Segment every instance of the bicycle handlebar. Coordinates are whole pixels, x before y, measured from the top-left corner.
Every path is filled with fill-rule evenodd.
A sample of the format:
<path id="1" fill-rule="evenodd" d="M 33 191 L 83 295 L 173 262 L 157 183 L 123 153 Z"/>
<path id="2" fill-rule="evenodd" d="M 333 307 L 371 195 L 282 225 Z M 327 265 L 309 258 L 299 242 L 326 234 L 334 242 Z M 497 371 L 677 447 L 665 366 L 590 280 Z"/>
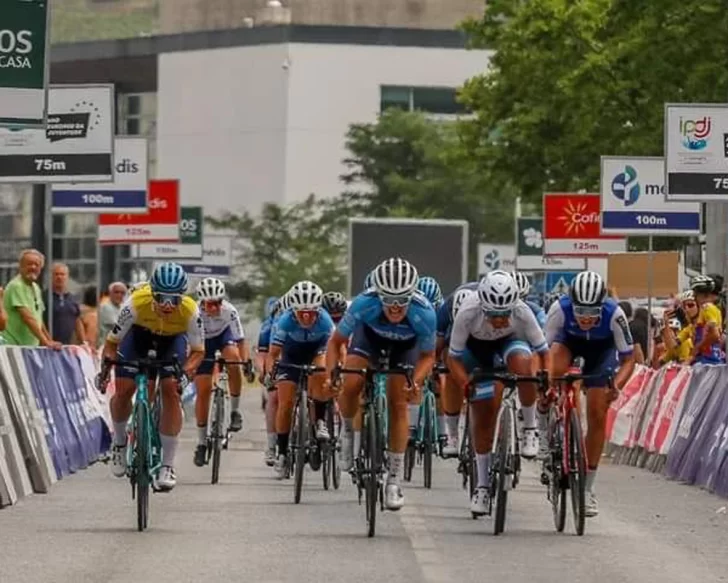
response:
<path id="1" fill-rule="evenodd" d="M 542 385 L 548 383 L 548 377 L 546 371 L 540 371 L 535 375 L 520 375 L 508 372 L 498 372 L 474 371 L 470 377 L 471 384 L 481 381 L 497 381 L 501 382 L 505 385 L 511 387 L 515 386 L 519 383 L 538 383 Z"/>
<path id="2" fill-rule="evenodd" d="M 450 370 L 447 366 L 441 363 L 437 363 L 434 365 L 432 370 L 433 374 L 449 374 Z"/>
<path id="3" fill-rule="evenodd" d="M 106 357 L 102 360 L 102 365 L 101 370 L 96 378 L 96 385 L 101 394 L 105 394 L 109 374 L 111 366 L 124 366 L 147 370 L 153 368 L 172 367 L 174 375 L 179 382 L 179 386 L 178 391 L 180 394 L 189 381 L 184 373 L 178 360 L 174 359 L 158 359 L 154 356 L 148 356 L 135 359 L 113 359 Z"/>
<path id="4" fill-rule="evenodd" d="M 325 367 L 314 365 L 309 364 L 301 365 L 290 363 L 279 362 L 276 364 L 280 367 L 287 368 L 291 368 L 299 370 L 308 375 L 327 371 Z"/>
<path id="5" fill-rule="evenodd" d="M 366 368 L 358 369 L 337 367 L 334 371 L 334 376 L 337 377 L 341 374 L 357 374 L 365 377 L 369 374 L 397 375 L 405 377 L 408 388 L 412 388 L 414 384 L 413 381 L 413 375 L 414 367 L 410 365 L 405 366 L 382 368 Z"/>
<path id="6" fill-rule="evenodd" d="M 614 377 L 613 373 L 590 374 L 572 373 L 568 373 L 558 377 L 553 377 L 549 379 L 551 382 L 560 383 L 572 383 L 580 381 L 587 380 L 606 378 L 609 388 L 613 388 Z"/>

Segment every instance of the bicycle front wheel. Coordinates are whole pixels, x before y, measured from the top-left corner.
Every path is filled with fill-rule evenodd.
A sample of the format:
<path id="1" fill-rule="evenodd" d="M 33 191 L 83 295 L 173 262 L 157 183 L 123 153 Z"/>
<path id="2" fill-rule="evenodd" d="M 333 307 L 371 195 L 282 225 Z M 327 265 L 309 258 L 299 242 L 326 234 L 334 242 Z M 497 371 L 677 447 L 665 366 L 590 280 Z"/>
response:
<path id="1" fill-rule="evenodd" d="M 507 407 L 502 409 L 498 434 L 498 441 L 495 453 L 495 458 L 492 462 L 494 466 L 493 477 L 495 505 L 494 535 L 499 535 L 504 531 L 507 509 L 508 494 L 509 472 L 510 453 L 514 450 L 511 443 L 514 421 L 511 408 Z"/>
<path id="2" fill-rule="evenodd" d="M 366 431 L 363 432 L 362 439 L 366 438 L 366 452 L 367 452 L 365 473 L 366 471 L 365 494 L 367 525 L 367 533 L 368 537 L 374 537 L 376 526 L 376 517 L 379 494 L 379 476 L 382 466 L 380 434 L 375 407 L 371 403 L 366 415 Z"/>
<path id="3" fill-rule="evenodd" d="M 224 395 L 221 390 L 216 389 L 214 394 L 213 403 L 211 435 L 212 445 L 212 469 L 211 484 L 217 484 L 219 480 L 219 474 L 221 458 L 222 442 L 223 437 L 222 433 L 224 425 Z"/>
<path id="4" fill-rule="evenodd" d="M 149 441 L 149 430 L 148 421 L 145 409 L 142 405 L 137 404 L 134 411 L 134 433 L 135 437 L 134 450 L 134 456 L 135 464 L 134 471 L 136 487 L 137 509 L 137 528 L 140 532 L 146 529 L 148 525 L 149 509 L 150 479 L 151 480 L 148 462 L 149 458 L 149 453 L 148 449 Z"/>
<path id="5" fill-rule="evenodd" d="M 583 536 L 585 528 L 585 494 L 586 460 L 582 430 L 577 410 L 575 408 L 570 411 L 569 422 L 568 466 L 569 470 L 568 482 L 571 493 L 571 498 L 574 523 L 577 535 Z"/>
<path id="6" fill-rule="evenodd" d="M 424 422 L 423 433 L 423 448 L 422 452 L 423 460 L 423 475 L 424 487 L 431 490 L 432 484 L 432 467 L 434 451 L 434 446 L 436 439 L 436 422 L 434 400 L 434 395 L 430 393 L 425 398 L 422 417 Z"/>
<path id="7" fill-rule="evenodd" d="M 306 459 L 306 449 L 308 442 L 308 432 L 309 428 L 308 417 L 308 403 L 307 392 L 303 391 L 297 405 L 297 433 L 295 459 L 294 490 L 294 501 L 296 504 L 300 503 Z"/>

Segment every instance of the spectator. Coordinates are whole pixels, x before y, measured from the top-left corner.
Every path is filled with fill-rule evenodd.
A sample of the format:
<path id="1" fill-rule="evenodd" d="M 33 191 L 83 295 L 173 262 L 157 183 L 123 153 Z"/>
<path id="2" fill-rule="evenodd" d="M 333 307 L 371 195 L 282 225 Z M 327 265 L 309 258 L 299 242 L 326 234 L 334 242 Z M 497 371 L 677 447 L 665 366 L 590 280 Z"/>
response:
<path id="1" fill-rule="evenodd" d="M 649 319 L 650 321 L 650 315 L 647 309 L 641 307 L 634 311 L 633 319 L 630 323 L 630 331 L 633 338 L 635 350 L 635 359 L 638 364 L 644 364 L 647 359 L 648 353 L 648 340 L 650 332 Z"/>
<path id="2" fill-rule="evenodd" d="M 19 258 L 19 274 L 9 282 L 5 289 L 3 299 L 4 309 L 7 313 L 7 324 L 1 335 L 7 344 L 32 347 L 43 346 L 60 349 L 62 345 L 51 338 L 43 322 L 43 313 L 45 308 L 40 287 L 37 282 L 44 264 L 44 257 L 38 250 L 28 249 L 22 252 Z"/>
<path id="3" fill-rule="evenodd" d="M 121 282 L 115 282 L 109 285 L 109 300 L 100 306 L 99 311 L 98 323 L 99 331 L 97 343 L 97 348 L 103 345 L 108 334 L 113 327 L 121 310 L 122 304 L 126 296 L 127 288 L 125 284 Z"/>
<path id="4" fill-rule="evenodd" d="M 84 292 L 80 308 L 81 312 L 81 320 L 84 330 L 84 336 L 87 342 L 92 346 L 97 346 L 98 328 L 97 289 L 95 286 L 89 286 Z"/>
<path id="5" fill-rule="evenodd" d="M 86 339 L 83 324 L 81 318 L 81 312 L 79 304 L 67 290 L 69 272 L 67 265 L 56 262 L 53 266 L 52 275 L 52 314 L 51 327 L 53 339 L 65 345 L 71 344 L 74 337 L 74 332 L 79 343 L 84 343 Z"/>

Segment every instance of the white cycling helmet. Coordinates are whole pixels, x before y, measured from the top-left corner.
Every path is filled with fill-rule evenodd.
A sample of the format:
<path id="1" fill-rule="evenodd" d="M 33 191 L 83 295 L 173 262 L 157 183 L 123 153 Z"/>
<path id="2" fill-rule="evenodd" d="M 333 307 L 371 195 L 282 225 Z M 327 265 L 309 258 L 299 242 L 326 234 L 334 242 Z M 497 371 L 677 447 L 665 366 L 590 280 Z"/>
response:
<path id="1" fill-rule="evenodd" d="M 210 301 L 222 300 L 225 296 L 226 291 L 223 282 L 215 278 L 205 278 L 198 283 L 196 290 L 197 295 L 200 300 L 212 300 Z"/>
<path id="2" fill-rule="evenodd" d="M 461 306 L 465 300 L 477 294 L 474 290 L 466 289 L 456 290 L 453 300 L 452 307 L 452 319 L 454 320 Z"/>
<path id="3" fill-rule="evenodd" d="M 517 284 L 511 275 L 507 272 L 500 270 L 496 270 L 488 273 L 481 281 L 477 291 L 482 308 L 487 312 L 511 311 L 519 301 L 519 290 Z"/>
<path id="4" fill-rule="evenodd" d="M 310 281 L 300 281 L 293 286 L 288 293 L 290 306 L 294 311 L 311 310 L 316 310 L 322 306 L 323 292 L 321 288 L 316 284 Z"/>
<path id="5" fill-rule="evenodd" d="M 530 292 L 530 282 L 528 278 L 524 273 L 517 271 L 512 271 L 511 275 L 518 287 L 519 291 L 519 295 L 521 299 L 526 298 Z"/>
<path id="6" fill-rule="evenodd" d="M 574 279 L 570 287 L 570 296 L 574 305 L 581 306 L 602 306 L 607 293 L 606 285 L 602 277 L 597 273 L 593 271 L 581 271 Z"/>
<path id="7" fill-rule="evenodd" d="M 678 294 L 678 300 L 682 302 L 690 301 L 694 301 L 695 299 L 694 292 L 691 290 L 687 290 Z"/>
<path id="8" fill-rule="evenodd" d="M 374 270 L 372 278 L 372 284 L 378 294 L 389 296 L 398 296 L 409 297 L 416 291 L 419 279 L 417 269 L 409 262 L 400 258 L 390 258 L 379 264 Z"/>
<path id="9" fill-rule="evenodd" d="M 281 313 L 287 310 L 291 307 L 291 303 L 290 290 L 282 295 L 279 301 L 279 310 Z"/>

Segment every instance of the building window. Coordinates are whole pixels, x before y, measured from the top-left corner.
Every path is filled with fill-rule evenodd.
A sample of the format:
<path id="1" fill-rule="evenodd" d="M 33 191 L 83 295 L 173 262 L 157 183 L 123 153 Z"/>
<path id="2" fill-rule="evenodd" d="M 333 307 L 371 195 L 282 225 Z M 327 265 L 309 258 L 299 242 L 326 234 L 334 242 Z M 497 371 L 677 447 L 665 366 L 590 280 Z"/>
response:
<path id="1" fill-rule="evenodd" d="M 394 107 L 409 111 L 420 111 L 427 114 L 433 114 L 438 116 L 459 115 L 467 113 L 466 108 L 457 101 L 457 89 L 448 87 L 421 87 L 399 86 L 380 86 L 380 111 Z"/>
<path id="2" fill-rule="evenodd" d="M 136 94 L 120 94 L 117 100 L 117 115 L 119 134 L 122 135 L 146 137 L 148 141 L 149 163 L 149 176 L 153 179 L 156 175 L 156 131 L 157 109 L 157 93 L 138 93 Z"/>

